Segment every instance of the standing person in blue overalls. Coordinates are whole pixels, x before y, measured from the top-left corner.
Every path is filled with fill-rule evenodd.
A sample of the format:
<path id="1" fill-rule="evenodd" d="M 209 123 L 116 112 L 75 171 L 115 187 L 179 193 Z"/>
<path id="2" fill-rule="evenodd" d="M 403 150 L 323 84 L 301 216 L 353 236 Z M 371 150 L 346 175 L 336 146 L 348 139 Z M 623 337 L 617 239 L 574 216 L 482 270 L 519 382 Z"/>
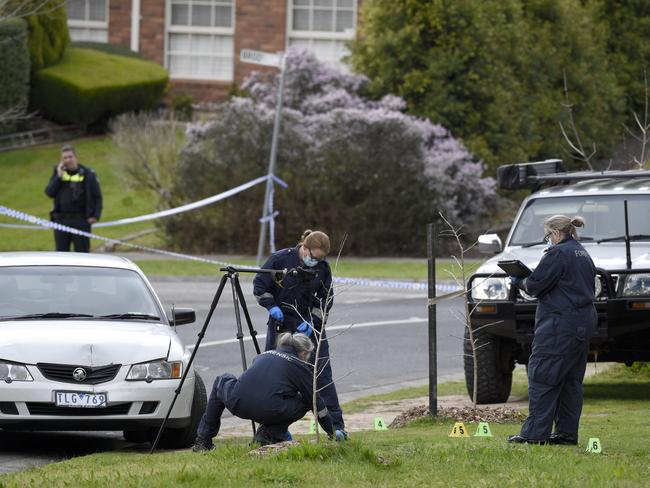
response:
<path id="1" fill-rule="evenodd" d="M 550 244 L 535 271 L 526 279 L 511 278 L 512 284 L 538 298 L 532 353 L 528 362 L 529 414 L 522 427 L 520 434 L 508 437 L 508 442 L 515 443 L 576 445 L 578 441 L 578 430 L 583 401 L 583 380 L 586 368 L 590 337 L 595 334 L 597 326 L 597 313 L 594 305 L 596 269 L 588 253 L 577 240 L 576 227 L 584 227 L 584 220 L 580 217 L 569 218 L 563 215 L 554 215 L 544 222 L 545 239 Z M 555 422 L 555 433 L 551 430 Z"/>
<path id="2" fill-rule="evenodd" d="M 254 294 L 259 304 L 269 311 L 269 317 L 265 350 L 275 349 L 276 336 L 278 332 L 302 332 L 310 336 L 315 343 L 333 303 L 332 275 L 326 257 L 330 250 L 329 237 L 324 232 L 306 230 L 297 246 L 293 248 L 282 249 L 271 255 L 262 268 L 267 269 L 277 269 L 298 270 L 285 276 L 262 273 L 256 275 L 254 281 Z M 318 362 L 320 373 L 318 377 L 319 390 L 331 416 L 336 430 L 344 431 L 344 421 L 332 375 L 328 340 L 324 331 L 320 337 L 321 341 Z"/>

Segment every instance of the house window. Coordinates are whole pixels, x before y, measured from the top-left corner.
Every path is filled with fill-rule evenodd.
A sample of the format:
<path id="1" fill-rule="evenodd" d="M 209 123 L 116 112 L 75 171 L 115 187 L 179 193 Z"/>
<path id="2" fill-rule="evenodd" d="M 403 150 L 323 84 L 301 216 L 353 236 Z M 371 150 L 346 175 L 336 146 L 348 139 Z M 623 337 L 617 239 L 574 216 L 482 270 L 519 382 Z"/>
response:
<path id="1" fill-rule="evenodd" d="M 68 25 L 70 36 L 73 41 L 85 41 L 108 42 L 108 0 L 66 0 L 66 9 L 68 17 Z"/>
<path id="2" fill-rule="evenodd" d="M 234 68 L 234 0 L 168 0 L 167 11 L 166 65 L 172 78 L 214 80 L 232 81 Z"/>
<path id="3" fill-rule="evenodd" d="M 342 58 L 350 53 L 344 44 L 348 41 L 354 39 L 356 20 L 356 0 L 289 0 L 288 15 L 288 45 L 308 48 L 313 51 L 320 60 L 331 63 L 340 64 Z"/>

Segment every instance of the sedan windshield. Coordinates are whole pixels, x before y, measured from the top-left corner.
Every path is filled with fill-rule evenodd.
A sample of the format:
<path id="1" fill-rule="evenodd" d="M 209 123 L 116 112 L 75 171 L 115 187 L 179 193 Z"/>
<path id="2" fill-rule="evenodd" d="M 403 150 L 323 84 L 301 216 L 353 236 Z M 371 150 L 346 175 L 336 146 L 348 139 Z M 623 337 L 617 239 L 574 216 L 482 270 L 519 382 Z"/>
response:
<path id="1" fill-rule="evenodd" d="M 16 318 L 25 320 L 36 319 L 65 319 L 92 318 L 149 320 L 158 320 L 160 312 L 151 292 L 139 274 L 130 270 L 110 268 L 70 266 L 18 266 L 14 267 L 0 267 L 0 319 Z"/>
<path id="2" fill-rule="evenodd" d="M 629 234 L 637 241 L 650 240 L 650 195 L 595 195 L 593 196 L 582 196 L 543 198 L 530 200 L 518 220 L 510 241 L 508 245 L 530 245 L 543 244 L 544 236 L 543 223 L 549 217 L 560 213 L 569 217 L 582 216 L 585 220 L 585 227 L 578 229 L 578 234 L 585 243 L 595 243 L 621 240 L 625 233 L 624 200 L 628 200 Z"/>

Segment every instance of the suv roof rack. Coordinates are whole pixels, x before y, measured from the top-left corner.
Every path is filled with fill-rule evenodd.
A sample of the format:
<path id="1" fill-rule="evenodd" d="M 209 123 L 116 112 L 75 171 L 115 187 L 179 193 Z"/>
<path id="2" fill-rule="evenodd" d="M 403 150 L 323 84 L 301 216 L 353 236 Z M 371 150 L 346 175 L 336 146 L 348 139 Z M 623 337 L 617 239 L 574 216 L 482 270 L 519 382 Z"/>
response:
<path id="1" fill-rule="evenodd" d="M 650 178 L 650 171 L 646 170 L 602 171 L 589 171 L 567 172 L 561 159 L 549 159 L 544 161 L 502 165 L 497 168 L 497 181 L 500 189 L 516 190 L 526 188 L 537 191 L 543 184 L 557 185 L 593 179 Z"/>

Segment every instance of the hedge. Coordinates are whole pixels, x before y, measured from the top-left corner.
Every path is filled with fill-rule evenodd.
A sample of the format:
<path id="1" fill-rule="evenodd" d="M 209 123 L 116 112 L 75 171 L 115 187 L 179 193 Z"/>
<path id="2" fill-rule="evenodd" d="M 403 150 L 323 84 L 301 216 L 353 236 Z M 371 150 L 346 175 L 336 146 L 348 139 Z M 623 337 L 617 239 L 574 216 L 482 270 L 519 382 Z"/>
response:
<path id="1" fill-rule="evenodd" d="M 11 111 L 12 115 L 21 116 L 26 112 L 29 90 L 30 61 L 27 43 L 27 27 L 25 21 L 18 19 L 8 19 L 0 23 L 0 74 L 0 124 L 0 134 L 14 132 L 16 118 L 1 115 Z"/>
<path id="2" fill-rule="evenodd" d="M 96 50 L 108 53 L 141 59 L 143 59 L 141 54 L 121 45 L 102 42 L 90 41 L 73 41 L 69 46 L 73 48 L 80 48 Z"/>
<path id="3" fill-rule="evenodd" d="M 31 61 L 31 69 L 35 71 L 57 63 L 63 56 L 70 41 L 67 23 L 67 15 L 65 7 L 65 0 L 9 0 L 3 5 L 5 12 L 15 12 L 20 16 L 28 13 L 35 12 L 25 17 L 28 25 L 28 44 Z"/>
<path id="4" fill-rule="evenodd" d="M 33 77 L 31 102 L 33 107 L 41 111 L 45 116 L 59 122 L 87 125 L 124 112 L 154 108 L 160 100 L 165 90 L 168 79 L 168 72 L 159 65 L 153 62 L 86 49 L 70 48 L 60 63 L 36 72 Z"/>

